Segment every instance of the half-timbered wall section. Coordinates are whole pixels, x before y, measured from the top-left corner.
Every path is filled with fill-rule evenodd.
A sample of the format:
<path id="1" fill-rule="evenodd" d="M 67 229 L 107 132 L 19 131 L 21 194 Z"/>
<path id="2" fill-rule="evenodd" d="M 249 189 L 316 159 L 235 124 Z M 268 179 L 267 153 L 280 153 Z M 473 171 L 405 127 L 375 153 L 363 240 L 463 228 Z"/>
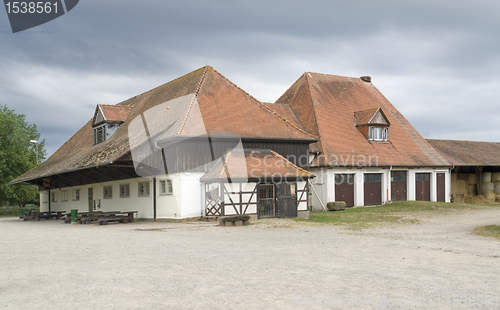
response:
<path id="1" fill-rule="evenodd" d="M 212 183 L 204 185 L 206 189 L 205 196 L 205 215 L 210 216 L 235 215 L 240 214 L 257 214 L 257 183 Z"/>
<path id="2" fill-rule="evenodd" d="M 205 185 L 205 216 L 226 216 L 244 214 L 258 214 L 259 183 L 211 183 Z M 306 181 L 301 181 L 294 184 L 294 189 L 297 193 L 293 193 L 297 200 L 297 212 L 308 211 L 308 186 Z M 282 183 L 266 183 L 266 186 L 276 186 Z M 272 218 L 278 213 L 272 211 Z M 276 201 L 276 195 L 271 198 Z M 271 193 L 277 193 L 274 189 Z"/>

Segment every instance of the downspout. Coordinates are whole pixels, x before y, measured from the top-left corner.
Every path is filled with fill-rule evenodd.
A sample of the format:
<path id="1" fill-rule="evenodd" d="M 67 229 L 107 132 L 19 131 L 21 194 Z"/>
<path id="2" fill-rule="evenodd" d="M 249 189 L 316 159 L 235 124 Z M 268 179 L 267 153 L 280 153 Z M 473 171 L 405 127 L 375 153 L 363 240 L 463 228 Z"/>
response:
<path id="1" fill-rule="evenodd" d="M 386 203 L 392 202 L 392 194 L 389 200 L 389 189 L 391 185 L 392 179 L 391 174 L 392 176 L 392 164 L 389 169 L 389 171 L 387 181 L 387 186 L 386 193 L 387 191 L 386 197 L 387 201 Z"/>
<path id="2" fill-rule="evenodd" d="M 48 196 L 49 194 L 48 201 L 48 210 L 50 213 L 51 209 L 51 198 L 52 200 L 51 193 L 51 189 L 49 189 Z"/>
<path id="3" fill-rule="evenodd" d="M 200 218 L 202 219 L 204 215 L 204 204 L 206 199 L 205 194 L 206 196 L 206 185 L 204 182 L 200 182 L 200 186 L 201 188 L 200 192 L 201 192 L 200 213 Z"/>
<path id="4" fill-rule="evenodd" d="M 157 196 L 156 183 L 156 177 L 154 177 L 153 180 L 153 206 L 154 216 L 154 220 L 156 223 L 157 215 L 157 201 L 156 194 Z"/>

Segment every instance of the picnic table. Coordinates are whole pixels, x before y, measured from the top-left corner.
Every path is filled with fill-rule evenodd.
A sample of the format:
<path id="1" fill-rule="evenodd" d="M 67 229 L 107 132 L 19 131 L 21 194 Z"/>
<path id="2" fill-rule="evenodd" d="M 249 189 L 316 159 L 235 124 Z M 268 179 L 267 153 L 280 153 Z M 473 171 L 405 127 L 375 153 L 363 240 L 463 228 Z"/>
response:
<path id="1" fill-rule="evenodd" d="M 97 223 L 100 225 L 105 225 L 111 222 L 127 223 L 134 222 L 134 214 L 139 212 L 137 211 L 96 211 L 92 212 L 84 212 L 78 213 L 76 218 L 76 222 L 82 224 L 88 224 Z M 71 219 L 71 213 L 67 213 L 65 221 L 66 223 L 70 223 Z"/>
<path id="2" fill-rule="evenodd" d="M 22 219 L 25 221 L 33 220 L 38 221 L 43 218 L 44 219 L 61 219 L 65 211 L 50 211 L 34 212 L 34 210 L 33 210 L 20 217 Z"/>
<path id="3" fill-rule="evenodd" d="M 97 218 L 97 222 L 101 225 L 106 225 L 110 222 L 129 223 L 134 222 L 134 214 L 139 212 L 137 211 L 120 211 L 122 212 L 117 212 L 113 213 L 111 212 L 103 214 Z"/>

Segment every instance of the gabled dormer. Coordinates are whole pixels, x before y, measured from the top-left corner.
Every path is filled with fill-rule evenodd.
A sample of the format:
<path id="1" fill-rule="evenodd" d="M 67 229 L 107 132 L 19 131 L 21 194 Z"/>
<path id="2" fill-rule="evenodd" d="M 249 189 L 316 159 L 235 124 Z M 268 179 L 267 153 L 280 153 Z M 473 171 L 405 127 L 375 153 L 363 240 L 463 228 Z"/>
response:
<path id="1" fill-rule="evenodd" d="M 92 123 L 93 131 L 93 144 L 95 145 L 103 142 L 107 140 L 119 127 L 123 123 L 127 117 L 130 111 L 130 107 L 123 106 L 103 105 L 97 105 L 96 109 Z"/>
<path id="2" fill-rule="evenodd" d="M 385 142 L 389 141 L 389 131 L 390 123 L 386 116 L 381 108 L 367 109 L 369 110 L 359 111 L 354 113 L 354 124 L 360 131 L 369 141 L 378 142 Z"/>

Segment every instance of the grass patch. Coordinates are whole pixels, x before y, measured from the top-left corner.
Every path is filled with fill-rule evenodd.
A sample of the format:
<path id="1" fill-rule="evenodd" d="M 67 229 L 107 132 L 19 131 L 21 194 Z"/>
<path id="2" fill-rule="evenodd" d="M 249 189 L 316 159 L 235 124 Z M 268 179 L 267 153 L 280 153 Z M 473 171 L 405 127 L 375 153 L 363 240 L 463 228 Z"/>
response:
<path id="1" fill-rule="evenodd" d="M 394 202 L 386 205 L 370 207 L 349 208 L 344 211 L 331 212 L 317 211 L 312 211 L 309 220 L 298 220 L 325 224 L 342 225 L 348 226 L 352 228 L 365 228 L 391 225 L 412 224 L 416 224 L 423 215 L 434 214 L 445 214 L 460 210 L 465 210 L 484 209 L 494 207 L 500 207 L 500 204 L 477 205 L 430 202 L 403 201 L 401 202 Z"/>
<path id="2" fill-rule="evenodd" d="M 476 227 L 473 231 L 473 233 L 480 236 L 496 238 L 496 239 L 500 240 L 500 226 L 496 225 L 489 225 L 487 226 L 480 226 Z"/>

